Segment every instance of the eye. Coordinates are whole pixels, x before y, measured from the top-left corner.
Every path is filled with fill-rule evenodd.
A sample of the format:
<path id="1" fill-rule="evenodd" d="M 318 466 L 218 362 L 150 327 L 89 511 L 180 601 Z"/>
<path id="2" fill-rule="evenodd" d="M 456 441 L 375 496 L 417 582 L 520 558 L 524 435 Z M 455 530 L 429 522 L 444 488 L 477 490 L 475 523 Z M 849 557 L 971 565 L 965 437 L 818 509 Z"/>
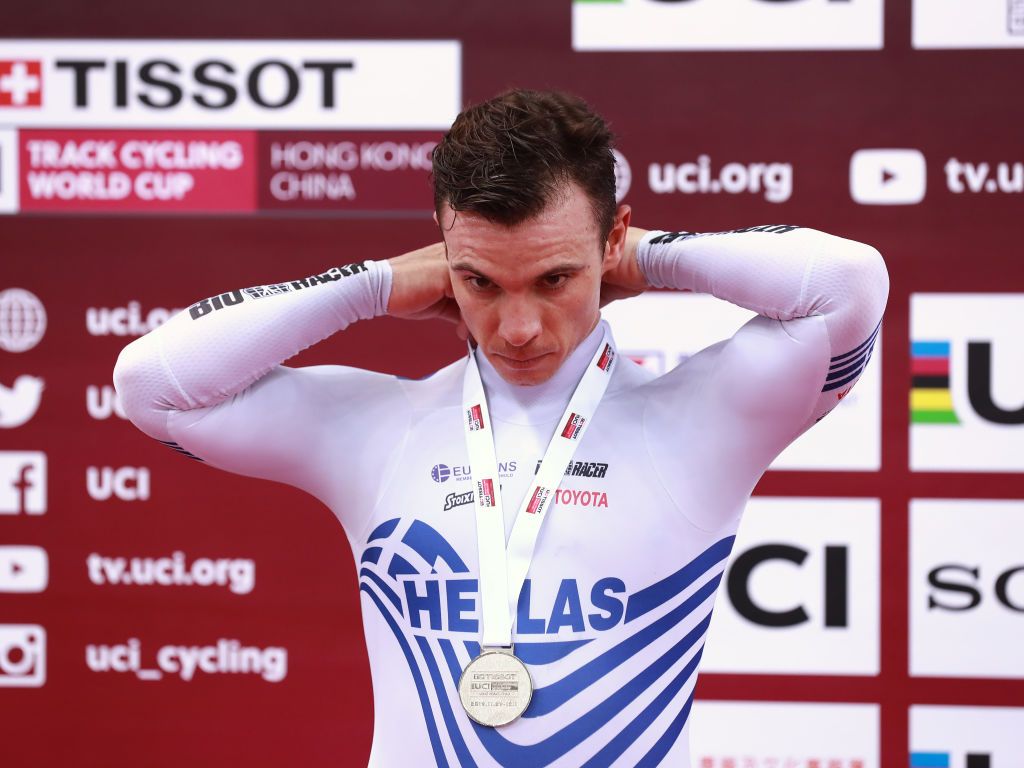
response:
<path id="1" fill-rule="evenodd" d="M 544 285 L 550 288 L 557 288 L 563 286 L 568 279 L 568 275 L 562 274 L 555 274 L 551 275 L 546 275 L 541 279 Z"/>
<path id="2" fill-rule="evenodd" d="M 472 275 L 465 279 L 468 284 L 473 288 L 477 290 L 488 290 L 493 287 L 493 283 L 488 278 Z"/>

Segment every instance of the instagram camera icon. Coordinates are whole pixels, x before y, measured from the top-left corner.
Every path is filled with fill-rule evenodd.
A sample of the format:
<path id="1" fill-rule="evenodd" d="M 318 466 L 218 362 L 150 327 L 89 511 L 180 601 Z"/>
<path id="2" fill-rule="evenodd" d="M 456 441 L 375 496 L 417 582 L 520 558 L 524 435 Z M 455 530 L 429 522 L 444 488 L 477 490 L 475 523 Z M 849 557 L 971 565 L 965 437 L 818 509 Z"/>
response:
<path id="1" fill-rule="evenodd" d="M 40 687 L 45 683 L 46 635 L 44 628 L 38 625 L 0 624 L 0 687 Z"/>

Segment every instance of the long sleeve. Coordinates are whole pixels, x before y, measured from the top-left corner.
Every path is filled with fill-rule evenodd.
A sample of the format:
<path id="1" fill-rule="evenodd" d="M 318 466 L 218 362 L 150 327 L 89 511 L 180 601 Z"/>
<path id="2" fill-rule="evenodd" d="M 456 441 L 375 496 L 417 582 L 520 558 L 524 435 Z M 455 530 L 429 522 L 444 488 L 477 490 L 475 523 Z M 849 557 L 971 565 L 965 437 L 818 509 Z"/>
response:
<path id="1" fill-rule="evenodd" d="M 129 344 L 121 351 L 114 370 L 114 384 L 129 419 L 141 430 L 159 440 L 169 440 L 166 423 L 170 412 L 213 406 L 250 386 L 285 360 L 360 319 L 369 319 L 385 312 L 391 276 L 388 262 L 366 262 L 331 269 L 319 275 L 284 283 L 240 289 L 196 302 L 160 327 Z"/>
<path id="2" fill-rule="evenodd" d="M 848 392 L 862 372 L 870 356 L 888 294 L 888 276 L 882 257 L 874 247 L 811 229 L 780 225 L 702 234 L 682 232 L 652 232 L 645 236 L 638 249 L 638 261 L 644 274 L 653 286 L 710 294 L 758 313 L 762 316 L 785 323 L 803 318 L 820 317 L 826 331 L 828 370 L 821 384 L 822 404 L 830 407 L 815 414 L 816 420 L 834 405 L 839 394 Z"/>
<path id="3" fill-rule="evenodd" d="M 388 262 L 365 262 L 332 268 L 320 274 L 283 283 L 240 289 L 199 301 L 171 318 L 167 323 L 128 345 L 121 353 L 114 370 L 114 383 L 126 414 L 139 429 L 181 453 L 235 473 L 279 481 L 302 488 L 328 503 L 341 487 L 351 494 L 352 506 L 358 506 L 361 489 L 371 496 L 375 489 L 365 485 L 367 455 L 379 464 L 388 449 L 375 443 L 374 419 L 402 417 L 394 406 L 402 391 L 394 377 L 344 366 L 284 367 L 280 363 L 354 322 L 384 314 L 390 294 L 391 272 Z M 342 429 L 346 435 L 346 455 L 327 458 L 324 447 Z"/>
<path id="4" fill-rule="evenodd" d="M 832 410 L 859 379 L 871 356 L 888 293 L 888 274 L 879 252 L 871 246 L 811 229 L 778 224 L 708 234 L 654 231 L 644 236 L 636 251 L 639 267 L 652 286 L 710 294 L 758 313 L 730 339 L 703 350 L 657 383 L 648 418 L 679 424 L 689 438 L 707 442 L 706 465 L 682 468 L 671 466 L 672 446 L 657 436 L 651 452 L 662 462 L 667 485 L 677 489 L 699 477 L 718 481 L 703 484 L 729 494 L 736 488 L 737 515 L 754 484 L 773 459 L 793 440 Z M 700 525 L 714 526 L 718 520 L 699 520 Z"/>

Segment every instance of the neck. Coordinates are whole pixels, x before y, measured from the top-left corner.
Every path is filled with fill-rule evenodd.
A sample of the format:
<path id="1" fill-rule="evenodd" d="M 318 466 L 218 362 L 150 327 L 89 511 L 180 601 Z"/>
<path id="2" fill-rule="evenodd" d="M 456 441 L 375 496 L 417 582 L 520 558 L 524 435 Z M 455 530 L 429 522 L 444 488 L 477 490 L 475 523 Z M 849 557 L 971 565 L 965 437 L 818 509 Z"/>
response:
<path id="1" fill-rule="evenodd" d="M 556 420 L 561 416 L 604 335 L 605 321 L 599 321 L 595 327 L 577 346 L 551 378 L 540 384 L 527 386 L 512 384 L 503 379 L 479 348 L 474 352 L 488 401 L 488 407 L 493 418 L 506 422 L 522 424 L 537 424 Z"/>

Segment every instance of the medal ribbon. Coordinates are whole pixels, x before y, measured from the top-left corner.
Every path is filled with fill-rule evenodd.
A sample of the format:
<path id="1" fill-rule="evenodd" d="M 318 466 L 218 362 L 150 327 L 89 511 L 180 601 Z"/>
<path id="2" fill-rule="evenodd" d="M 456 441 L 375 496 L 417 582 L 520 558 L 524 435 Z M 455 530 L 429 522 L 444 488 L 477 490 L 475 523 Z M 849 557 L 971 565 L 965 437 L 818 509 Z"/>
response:
<path id="1" fill-rule="evenodd" d="M 520 593 L 531 562 L 542 523 L 568 466 L 592 419 L 608 385 L 617 357 L 615 344 L 606 325 L 603 339 L 586 370 L 557 426 L 535 477 L 520 506 L 506 547 L 500 480 L 493 436 L 493 426 L 474 353 L 470 351 L 463 387 L 464 427 L 474 487 L 479 562 L 482 630 L 482 647 L 510 647 L 512 643 L 512 625 Z"/>

